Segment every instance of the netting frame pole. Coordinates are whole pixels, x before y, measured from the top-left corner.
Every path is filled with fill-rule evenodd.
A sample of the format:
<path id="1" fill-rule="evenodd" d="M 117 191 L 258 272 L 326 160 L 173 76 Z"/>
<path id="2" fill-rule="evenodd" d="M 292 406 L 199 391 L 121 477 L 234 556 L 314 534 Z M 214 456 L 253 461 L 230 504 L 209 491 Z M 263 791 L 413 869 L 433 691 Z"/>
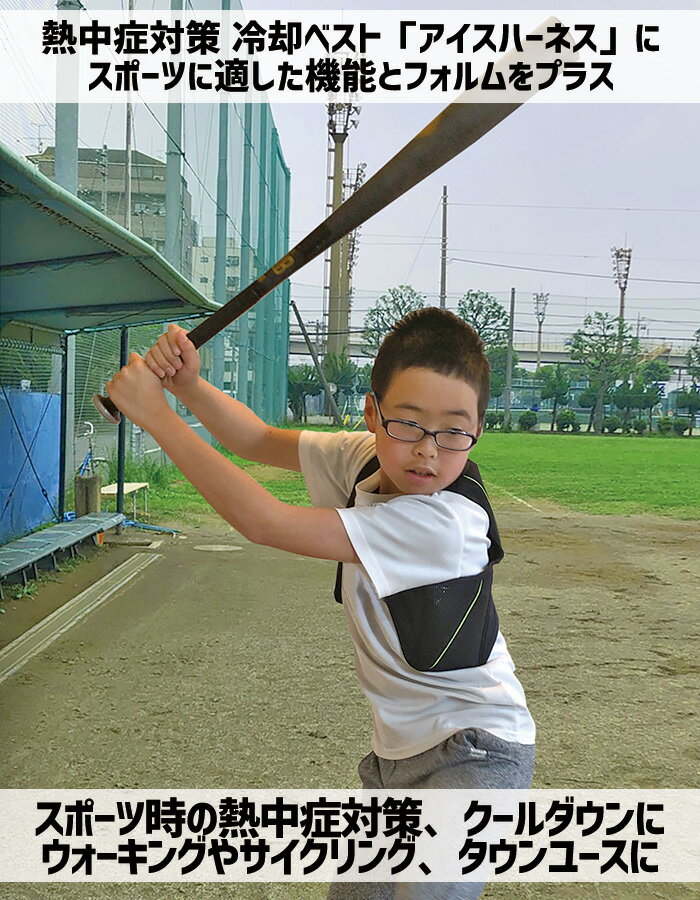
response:
<path id="1" fill-rule="evenodd" d="M 68 433 L 67 425 L 68 411 L 68 340 L 67 335 L 61 334 L 60 341 L 62 353 L 61 376 L 61 392 L 59 442 L 59 474 L 58 497 L 58 523 L 62 522 L 65 514 L 66 490 L 66 483 L 67 449 L 66 444 Z"/>
<path id="2" fill-rule="evenodd" d="M 126 417 L 122 415 L 118 427 L 117 473 L 117 489 L 116 504 L 117 512 L 124 513 L 124 481 L 125 465 L 126 443 L 126 434 L 127 422 Z M 128 364 L 129 349 L 129 329 L 123 326 L 120 330 L 120 369 Z"/>

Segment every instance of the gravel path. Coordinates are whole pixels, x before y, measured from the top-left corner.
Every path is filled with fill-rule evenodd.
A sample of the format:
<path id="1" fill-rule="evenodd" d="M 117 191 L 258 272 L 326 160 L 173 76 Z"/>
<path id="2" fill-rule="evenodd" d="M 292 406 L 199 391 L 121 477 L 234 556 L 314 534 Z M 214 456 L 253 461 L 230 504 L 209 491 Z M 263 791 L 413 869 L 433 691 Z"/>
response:
<path id="1" fill-rule="evenodd" d="M 356 764 L 369 748 L 370 713 L 356 684 L 342 612 L 331 599 L 334 565 L 251 545 L 213 515 L 185 528 L 185 537 L 166 538 L 156 551 L 163 556 L 126 589 L 0 685 L 0 767 L 2 787 L 110 788 L 357 788 Z M 538 756 L 534 787 L 680 788 L 697 786 L 700 766 L 697 702 L 692 699 L 698 668 L 700 549 L 695 523 L 652 517 L 595 517 L 548 507 L 537 513 L 507 501 L 496 506 L 507 556 L 497 571 L 496 599 L 502 626 L 538 726 Z M 44 885 L 0 885 L 0 898 L 214 898 L 322 900 L 326 887 L 318 885 Z M 583 898 L 677 900 L 698 896 L 690 885 L 490 885 L 483 900 Z M 43 586 L 34 602 L 43 613 L 142 547 L 114 545 L 56 584 Z M 2 617 L 5 636 L 32 617 L 23 600 Z M 212 546 L 241 548 L 230 551 L 195 548 Z"/>

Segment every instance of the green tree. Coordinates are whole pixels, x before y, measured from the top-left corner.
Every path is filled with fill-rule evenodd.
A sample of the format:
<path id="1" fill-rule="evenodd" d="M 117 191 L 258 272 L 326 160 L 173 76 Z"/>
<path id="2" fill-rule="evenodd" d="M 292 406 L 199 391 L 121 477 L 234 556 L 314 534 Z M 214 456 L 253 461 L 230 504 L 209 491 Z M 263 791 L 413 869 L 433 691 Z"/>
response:
<path id="1" fill-rule="evenodd" d="M 694 332 L 694 342 L 689 349 L 686 355 L 686 367 L 694 385 L 700 384 L 700 328 Z"/>
<path id="2" fill-rule="evenodd" d="M 596 389 L 597 393 L 594 415 L 594 427 L 597 434 L 602 433 L 603 423 L 603 408 L 606 391 L 613 386 L 618 379 L 625 378 L 637 367 L 639 359 L 639 341 L 632 337 L 628 325 L 608 313 L 596 312 L 585 317 L 583 327 L 572 334 L 571 357 L 574 361 L 580 362 L 589 379 L 589 384 Z"/>
<path id="3" fill-rule="evenodd" d="M 372 364 L 368 363 L 358 368 L 357 375 L 356 385 L 358 393 L 365 394 L 371 391 L 371 384 Z"/>
<path id="4" fill-rule="evenodd" d="M 347 351 L 345 347 L 340 354 L 331 352 L 327 353 L 321 365 L 324 374 L 328 382 L 335 384 L 339 391 L 347 393 L 354 389 L 358 368 L 356 364 L 348 358 Z"/>
<path id="5" fill-rule="evenodd" d="M 386 293 L 382 294 L 375 305 L 366 313 L 363 322 L 363 351 L 374 357 L 382 341 L 393 325 L 411 311 L 425 307 L 426 296 L 408 285 L 400 285 L 388 289 Z"/>
<path id="6" fill-rule="evenodd" d="M 634 382 L 624 381 L 611 393 L 611 398 L 615 406 L 623 412 L 623 431 L 629 431 L 631 415 L 634 409 L 640 410 L 646 407 L 648 402 L 655 402 L 656 394 L 648 392 L 643 382 L 638 376 Z"/>
<path id="7" fill-rule="evenodd" d="M 308 364 L 302 364 L 289 367 L 288 372 L 288 393 L 289 401 L 295 420 L 305 422 L 306 418 L 305 396 L 318 396 L 321 388 L 317 373 L 314 367 Z"/>
<path id="8" fill-rule="evenodd" d="M 644 386 L 643 401 L 640 407 L 640 414 L 643 409 L 648 410 L 649 423 L 648 427 L 651 432 L 653 421 L 653 408 L 660 403 L 663 395 L 664 383 L 670 379 L 672 374 L 671 369 L 663 359 L 654 359 L 643 362 L 638 369 L 638 378 Z"/>
<path id="9" fill-rule="evenodd" d="M 559 405 L 567 402 L 571 390 L 572 378 L 571 372 L 560 363 L 553 365 L 541 366 L 534 376 L 541 384 L 540 390 L 542 400 L 553 399 L 553 406 L 550 431 L 554 431 L 557 414 L 557 409 Z"/>
<path id="10" fill-rule="evenodd" d="M 587 428 L 587 432 L 591 432 L 593 425 L 593 421 L 597 397 L 597 391 L 593 388 L 589 386 L 579 393 L 578 404 L 581 408 L 591 409 Z"/>
<path id="11" fill-rule="evenodd" d="M 468 290 L 458 302 L 457 314 L 476 329 L 487 348 L 505 344 L 508 338 L 509 314 L 494 296 L 484 291 Z"/>
<path id="12" fill-rule="evenodd" d="M 700 388 L 694 384 L 690 389 L 677 392 L 676 397 L 676 409 L 686 409 L 689 417 L 689 435 L 692 436 L 694 419 L 695 415 L 700 408 Z"/>
<path id="13" fill-rule="evenodd" d="M 496 400 L 502 396 L 505 388 L 507 361 L 507 346 L 504 344 L 486 346 L 486 355 L 489 361 L 490 367 L 490 392 L 491 398 Z M 517 352 L 513 350 L 513 376 L 515 377 L 518 358 Z"/>

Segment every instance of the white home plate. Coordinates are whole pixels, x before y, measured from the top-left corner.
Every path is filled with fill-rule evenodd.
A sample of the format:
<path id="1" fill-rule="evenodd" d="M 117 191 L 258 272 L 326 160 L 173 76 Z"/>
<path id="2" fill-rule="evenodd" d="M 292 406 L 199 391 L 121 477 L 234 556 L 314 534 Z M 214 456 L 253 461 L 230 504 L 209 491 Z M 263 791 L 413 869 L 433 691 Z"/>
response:
<path id="1" fill-rule="evenodd" d="M 226 552 L 240 550 L 243 548 L 235 545 L 199 545 L 194 547 L 195 550 L 205 551 L 222 552 Z"/>

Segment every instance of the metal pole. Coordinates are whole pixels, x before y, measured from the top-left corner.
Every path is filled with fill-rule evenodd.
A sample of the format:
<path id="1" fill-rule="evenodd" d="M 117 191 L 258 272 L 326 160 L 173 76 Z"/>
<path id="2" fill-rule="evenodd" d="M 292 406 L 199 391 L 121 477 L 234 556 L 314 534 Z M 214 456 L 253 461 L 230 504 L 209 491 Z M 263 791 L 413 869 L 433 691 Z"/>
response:
<path id="1" fill-rule="evenodd" d="M 127 100 L 125 114 L 125 169 L 124 176 L 125 180 L 124 193 L 124 228 L 131 231 L 132 205 L 131 199 L 132 189 L 132 135 L 133 129 L 132 124 L 133 112 L 131 100 L 131 91 L 127 92 Z M 134 11 L 134 0 L 128 0 L 128 9 L 130 13 Z"/>
<path id="2" fill-rule="evenodd" d="M 339 411 L 328 382 L 323 371 L 314 347 L 310 339 L 307 331 L 294 300 L 290 304 L 293 310 L 320 380 L 323 386 L 331 408 L 335 424 L 340 427 L 342 423 Z"/>
<path id="3" fill-rule="evenodd" d="M 244 109 L 242 200 L 240 266 L 240 285 L 247 284 L 251 279 L 251 218 L 250 214 L 251 194 L 251 168 L 252 146 L 251 140 L 252 120 L 252 104 L 246 102 Z M 238 399 L 246 405 L 249 405 L 248 388 L 249 344 L 249 314 L 245 313 L 239 320 L 239 345 L 237 389 Z"/>
<path id="4" fill-rule="evenodd" d="M 266 199 L 266 184 L 269 175 L 270 167 L 268 116 L 269 110 L 267 104 L 259 104 L 259 135 L 258 150 L 259 166 L 257 240 L 257 252 L 256 275 L 263 274 L 272 260 L 268 261 L 270 255 L 266 229 L 269 204 Z M 264 417 L 265 399 L 264 368 L 265 324 L 269 311 L 269 297 L 258 303 L 255 309 L 255 327 L 253 339 L 254 354 L 253 363 L 253 399 L 252 408 L 259 416 Z"/>
<path id="5" fill-rule="evenodd" d="M 443 186 L 442 197 L 442 226 L 441 249 L 440 295 L 440 308 L 445 310 L 446 304 L 446 279 L 447 257 L 447 186 Z"/>
<path id="6" fill-rule="evenodd" d="M 166 173 L 165 214 L 165 241 L 164 254 L 167 261 L 180 272 L 182 257 L 181 233 L 182 195 L 182 103 L 168 103 L 167 118 Z M 183 0 L 171 0 L 171 10 L 180 12 L 183 7 Z"/>
<path id="7" fill-rule="evenodd" d="M 132 171 L 132 105 L 128 101 L 126 105 L 125 158 L 124 185 L 124 228 L 131 231 L 132 206 L 131 197 Z"/>
<path id="8" fill-rule="evenodd" d="M 289 304 L 291 293 L 290 280 L 286 280 L 283 286 L 282 305 L 282 320 L 281 324 L 283 340 L 282 356 L 280 369 L 283 418 L 286 417 L 288 399 L 289 338 L 290 327 L 289 316 Z M 283 169 L 284 185 L 284 205 L 281 219 L 282 237 L 282 246 L 286 249 L 289 245 L 290 188 L 291 174 L 286 165 Z"/>
<path id="9" fill-rule="evenodd" d="M 611 247 L 611 251 L 613 260 L 613 267 L 614 279 L 619 288 L 620 293 L 618 319 L 619 319 L 618 334 L 618 349 L 621 345 L 624 328 L 625 297 L 631 262 L 632 248 Z"/>
<path id="10" fill-rule="evenodd" d="M 504 391 L 504 415 L 503 428 L 507 429 L 510 424 L 511 394 L 512 378 L 513 348 L 514 323 L 515 305 L 515 288 L 511 288 L 510 312 L 507 353 L 506 374 L 506 381 Z"/>
<path id="11" fill-rule="evenodd" d="M 75 335 L 63 337 L 64 355 L 62 370 L 61 433 L 59 487 L 59 502 L 60 522 L 63 517 L 66 493 L 75 471 L 74 459 L 75 453 L 74 441 L 75 371 Z M 77 196 L 78 192 L 79 132 L 79 105 L 75 103 L 56 103 L 55 108 L 55 144 L 54 179 L 59 185 Z M 82 9 L 80 0 L 57 0 L 57 9 L 61 11 Z M 77 54 L 64 77 L 78 82 Z M 61 71 L 66 71 L 64 62 Z"/>
<path id="12" fill-rule="evenodd" d="M 342 305 L 341 290 L 341 248 L 342 241 L 338 241 L 330 247 L 329 304 L 329 319 L 327 345 L 327 352 L 340 353 L 347 340 L 347 336 L 342 333 L 347 327 L 345 312 Z M 344 143 L 348 133 L 341 133 L 332 134 L 334 148 L 333 194 L 332 198 L 333 210 L 337 209 L 342 203 L 343 174 L 344 168 Z"/>
<path id="13" fill-rule="evenodd" d="M 545 319 L 546 309 L 549 297 L 548 293 L 539 292 L 533 294 L 535 305 L 535 312 L 538 325 L 538 338 L 537 349 L 536 370 L 540 369 L 541 355 L 541 345 L 543 325 Z"/>
<path id="14" fill-rule="evenodd" d="M 108 152 L 107 145 L 103 144 L 101 153 L 100 154 L 100 166 L 102 178 L 101 207 L 103 214 L 107 216 L 107 188 L 108 166 Z"/>
<path id="15" fill-rule="evenodd" d="M 264 341 L 264 363 L 263 367 L 265 391 L 264 392 L 265 403 L 263 419 L 267 422 L 278 421 L 275 408 L 277 385 L 275 375 L 276 359 L 275 337 L 281 293 L 279 286 L 269 297 L 265 318 Z M 279 144 L 277 130 L 272 128 L 270 134 L 270 150 L 268 174 L 269 196 L 269 216 L 267 224 L 267 247 L 272 259 L 278 259 L 284 252 L 280 245 L 278 232 L 279 206 L 278 188 Z"/>
<path id="16" fill-rule="evenodd" d="M 58 497 L 58 521 L 63 522 L 65 510 L 66 486 L 66 450 L 67 422 L 68 370 L 67 337 L 63 334 L 60 339 L 62 352 L 61 381 L 60 431 L 59 440 L 59 474 Z"/>
<path id="17" fill-rule="evenodd" d="M 123 513 L 124 509 L 124 482 L 125 462 L 126 440 L 126 416 L 121 416 L 118 428 L 117 474 L 117 490 L 116 507 L 118 512 Z M 128 364 L 129 347 L 129 335 L 127 327 L 120 328 L 120 369 Z"/>
<path id="18" fill-rule="evenodd" d="M 56 103 L 55 108 L 55 151 L 54 174 L 55 181 L 61 186 L 75 195 L 78 193 L 78 163 L 79 105 L 75 103 Z M 72 81 L 78 82 L 77 59 L 77 54 L 67 71 L 64 61 L 58 73 L 65 73 L 64 77 Z M 83 8 L 79 0 L 58 0 L 56 6 L 59 11 L 77 10 Z"/>
<path id="19" fill-rule="evenodd" d="M 227 100 L 223 99 L 219 104 L 219 134 L 217 184 L 217 199 L 214 274 L 214 300 L 223 305 L 227 299 L 227 286 L 226 281 L 228 246 L 227 230 L 228 222 L 228 154 L 229 132 L 229 112 Z M 213 384 L 220 389 L 224 388 L 224 332 L 220 332 L 213 340 Z M 227 11 L 229 4 L 228 0 L 222 0 L 222 10 Z"/>

